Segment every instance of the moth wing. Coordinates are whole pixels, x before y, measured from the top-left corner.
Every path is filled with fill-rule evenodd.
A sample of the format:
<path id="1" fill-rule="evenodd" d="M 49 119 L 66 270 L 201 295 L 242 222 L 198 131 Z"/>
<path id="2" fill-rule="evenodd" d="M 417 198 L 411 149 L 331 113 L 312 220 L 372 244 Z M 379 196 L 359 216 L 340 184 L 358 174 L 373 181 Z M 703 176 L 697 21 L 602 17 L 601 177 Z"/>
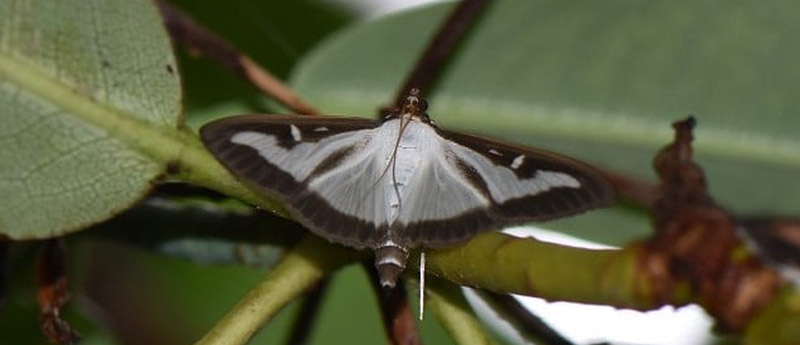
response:
<path id="1" fill-rule="evenodd" d="M 442 189 L 443 193 L 464 193 L 475 196 L 479 194 L 489 201 L 486 206 L 461 207 L 462 211 L 458 216 L 437 218 L 436 211 L 419 209 L 403 216 L 406 224 L 403 230 L 413 244 L 434 247 L 450 245 L 467 240 L 480 231 L 492 230 L 533 221 L 543 221 L 573 215 L 595 208 L 610 205 L 615 199 L 613 188 L 603 175 L 589 165 L 565 156 L 542 150 L 509 144 L 473 135 L 439 130 L 439 134 L 443 139 L 447 158 L 436 161 L 435 171 L 449 171 L 468 191 L 452 188 Z M 437 199 L 448 197 L 428 195 L 426 200 L 415 201 L 428 207 L 446 209 L 451 206 L 439 204 Z M 434 188 L 421 182 L 423 189 Z M 451 209 L 441 213 L 452 213 Z"/>
<path id="2" fill-rule="evenodd" d="M 315 233 L 330 240 L 357 248 L 374 247 L 378 239 L 385 231 L 372 220 L 354 216 L 339 209 L 354 203 L 346 197 L 356 194 L 363 194 L 358 189 L 371 188 L 369 184 L 361 183 L 374 179 L 364 175 L 373 170 L 363 168 L 363 164 L 369 164 L 371 155 L 364 150 L 378 124 L 374 121 L 360 118 L 320 117 L 281 115 L 243 115 L 218 120 L 201 127 L 200 134 L 203 142 L 221 163 L 236 177 L 251 188 L 283 201 L 298 221 Z M 342 168 L 344 173 L 333 171 Z"/>

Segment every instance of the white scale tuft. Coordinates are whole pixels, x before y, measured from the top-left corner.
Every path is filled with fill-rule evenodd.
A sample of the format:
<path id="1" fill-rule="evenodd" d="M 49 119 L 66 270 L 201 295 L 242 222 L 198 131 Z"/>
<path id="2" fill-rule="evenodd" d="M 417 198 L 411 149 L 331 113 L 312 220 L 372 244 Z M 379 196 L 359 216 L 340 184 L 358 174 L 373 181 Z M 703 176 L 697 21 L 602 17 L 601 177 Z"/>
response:
<path id="1" fill-rule="evenodd" d="M 291 133 L 292 136 L 295 141 L 300 142 L 302 139 L 302 135 L 299 129 L 299 128 L 294 125 L 290 125 L 290 129 Z"/>
<path id="2" fill-rule="evenodd" d="M 517 169 L 523 164 L 525 157 L 524 155 L 521 155 L 517 157 L 512 161 L 511 168 L 516 170 Z"/>

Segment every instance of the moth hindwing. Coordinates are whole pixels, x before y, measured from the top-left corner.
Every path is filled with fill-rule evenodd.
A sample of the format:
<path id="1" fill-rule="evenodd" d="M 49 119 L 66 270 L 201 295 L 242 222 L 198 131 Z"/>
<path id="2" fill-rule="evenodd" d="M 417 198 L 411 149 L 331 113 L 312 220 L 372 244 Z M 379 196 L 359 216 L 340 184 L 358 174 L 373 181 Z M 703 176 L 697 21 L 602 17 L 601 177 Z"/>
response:
<path id="1" fill-rule="evenodd" d="M 370 248 L 376 251 L 376 262 L 383 286 L 393 286 L 405 266 L 409 247 L 441 247 L 464 242 L 480 231 L 500 228 L 531 221 L 541 221 L 570 215 L 609 204 L 615 195 L 610 185 L 602 175 L 586 164 L 557 154 L 471 135 L 447 131 L 436 127 L 425 113 L 424 103 L 413 94 L 407 97 L 403 106 L 380 121 L 352 118 L 318 117 L 283 115 L 249 115 L 226 118 L 204 125 L 200 136 L 207 147 L 225 167 L 250 188 L 282 201 L 298 221 L 316 234 L 334 242 L 357 248 Z"/>

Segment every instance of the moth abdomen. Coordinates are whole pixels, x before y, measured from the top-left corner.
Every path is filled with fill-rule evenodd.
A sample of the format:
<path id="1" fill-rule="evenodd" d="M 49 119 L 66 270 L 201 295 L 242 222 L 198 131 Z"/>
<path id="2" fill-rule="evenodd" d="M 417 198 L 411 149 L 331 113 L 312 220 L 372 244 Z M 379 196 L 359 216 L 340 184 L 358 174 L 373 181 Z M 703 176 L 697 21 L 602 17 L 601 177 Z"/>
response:
<path id="1" fill-rule="evenodd" d="M 404 270 L 406 266 L 408 255 L 408 249 L 390 240 L 386 240 L 375 250 L 375 265 L 377 269 L 381 285 L 384 287 L 394 288 L 400 275 Z"/>

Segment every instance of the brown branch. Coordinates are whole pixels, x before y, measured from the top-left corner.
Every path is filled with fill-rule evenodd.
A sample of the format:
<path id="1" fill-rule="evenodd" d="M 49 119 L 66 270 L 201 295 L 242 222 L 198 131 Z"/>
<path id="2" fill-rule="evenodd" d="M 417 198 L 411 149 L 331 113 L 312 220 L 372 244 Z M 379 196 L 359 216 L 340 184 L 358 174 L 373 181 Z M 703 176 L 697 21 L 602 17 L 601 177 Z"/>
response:
<path id="1" fill-rule="evenodd" d="M 622 200 L 627 201 L 637 206 L 648 209 L 652 209 L 654 205 L 656 196 L 656 185 L 637 178 L 613 171 L 605 169 L 598 168 L 614 187 L 618 197 Z"/>
<path id="2" fill-rule="evenodd" d="M 211 59 L 215 60 L 234 73 L 244 78 L 266 95 L 271 97 L 298 114 L 313 115 L 320 115 L 318 111 L 304 101 L 287 86 L 250 58 L 234 48 L 232 45 L 199 24 L 187 14 L 163 1 L 159 0 L 156 3 L 161 13 L 167 30 L 175 43 L 183 45 Z"/>
<path id="3" fill-rule="evenodd" d="M 62 240 L 58 238 L 45 241 L 41 248 L 36 262 L 37 272 L 37 298 L 40 308 L 41 328 L 44 336 L 51 344 L 73 344 L 78 342 L 80 338 L 71 328 L 69 324 L 61 318 L 60 313 L 62 308 L 67 304 L 70 299 L 65 250 Z"/>
<path id="4" fill-rule="evenodd" d="M 435 80 L 439 75 L 448 59 L 452 57 L 458 45 L 482 12 L 489 0 L 465 0 L 459 3 L 428 44 L 427 48 L 407 77 L 397 94 L 394 103 L 396 107 L 400 107 L 406 95 L 414 88 L 420 89 L 420 97 L 424 97 L 431 88 Z"/>
<path id="5" fill-rule="evenodd" d="M 746 244 L 769 265 L 789 272 L 794 271 L 794 276 L 789 278 L 794 280 L 795 285 L 800 286 L 800 218 L 796 218 L 773 216 L 758 216 L 756 217 L 744 217 L 740 220 L 739 235 L 749 239 Z"/>
<path id="6" fill-rule="evenodd" d="M 318 283 L 312 290 L 307 293 L 301 306 L 300 311 L 296 316 L 293 323 L 293 327 L 289 337 L 286 343 L 288 345 L 301 345 L 308 344 L 311 333 L 318 315 L 319 309 L 324 299 L 324 297 L 329 287 L 330 280 L 326 277 Z"/>
<path id="7" fill-rule="evenodd" d="M 379 305 L 385 332 L 391 345 L 418 345 L 422 344 L 419 332 L 416 326 L 416 322 L 410 307 L 406 290 L 403 288 L 404 284 L 400 281 L 394 288 L 389 288 L 383 287 L 380 283 L 378 272 L 373 264 L 373 260 L 364 261 L 363 265 L 369 274 L 373 289 L 378 297 Z"/>

